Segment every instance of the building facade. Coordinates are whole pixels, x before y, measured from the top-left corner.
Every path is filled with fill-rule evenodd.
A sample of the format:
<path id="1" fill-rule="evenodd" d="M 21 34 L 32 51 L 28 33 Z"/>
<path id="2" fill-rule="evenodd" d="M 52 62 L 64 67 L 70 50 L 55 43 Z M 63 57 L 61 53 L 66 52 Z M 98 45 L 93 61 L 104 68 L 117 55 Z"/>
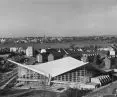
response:
<path id="1" fill-rule="evenodd" d="M 53 81 L 56 82 L 56 81 L 59 82 L 57 81 L 66 82 L 73 82 L 82 83 L 86 83 L 90 82 L 90 78 L 93 76 L 93 71 L 90 71 L 85 68 L 86 67 L 80 67 L 82 68 L 78 68 L 70 71 L 57 76 L 53 78 Z"/>
<path id="2" fill-rule="evenodd" d="M 92 71 L 87 69 L 87 68 L 83 66 L 84 67 L 77 68 L 73 70 L 71 70 L 69 71 L 54 77 L 48 76 L 48 77 L 44 75 L 31 70 L 27 68 L 21 67 L 23 66 L 18 66 L 18 77 L 17 81 L 20 86 L 21 84 L 28 87 L 29 88 L 39 88 L 40 86 L 49 85 L 51 84 L 49 83 L 55 84 L 59 84 L 59 83 L 63 84 L 74 83 L 81 83 L 83 84 L 90 83 L 92 77 L 96 75 L 94 74 L 98 73 L 93 70 Z"/>
<path id="3" fill-rule="evenodd" d="M 18 67 L 18 77 L 17 82 L 18 84 L 16 85 L 23 85 L 27 87 L 28 88 L 39 88 L 39 86 L 41 86 L 48 85 L 49 79 L 49 78 L 43 75 L 38 73 L 26 68 L 19 66 Z"/>
<path id="4" fill-rule="evenodd" d="M 28 57 L 33 56 L 33 49 L 30 45 L 26 50 L 26 56 L 30 56 Z"/>
<path id="5" fill-rule="evenodd" d="M 9 61 L 11 62 L 18 65 L 18 78 L 17 80 L 19 85 L 27 86 L 29 88 L 39 88 L 41 86 L 55 84 L 60 84 L 60 83 L 65 85 L 66 84 L 76 83 L 78 84 L 83 83 L 81 84 L 86 84 L 91 82 L 91 78 L 96 76 L 100 75 L 100 72 L 94 68 L 89 66 L 91 66 L 91 65 L 82 61 L 80 61 L 71 57 L 66 57 L 64 58 L 52 61 L 47 62 L 45 63 L 33 65 L 29 65 L 21 64 L 13 61 Z"/>

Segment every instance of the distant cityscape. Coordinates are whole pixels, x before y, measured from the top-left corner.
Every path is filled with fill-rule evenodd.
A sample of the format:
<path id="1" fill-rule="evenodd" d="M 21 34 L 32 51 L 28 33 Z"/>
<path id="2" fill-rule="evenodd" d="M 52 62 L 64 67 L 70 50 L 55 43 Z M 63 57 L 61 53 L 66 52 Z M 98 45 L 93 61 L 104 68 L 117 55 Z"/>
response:
<path id="1" fill-rule="evenodd" d="M 13 38 L 0 38 L 0 42 L 1 44 L 14 43 L 54 43 L 59 42 L 57 43 L 61 42 L 59 43 L 66 42 L 78 41 L 82 41 L 86 40 L 87 42 L 87 40 L 92 41 L 96 41 L 100 40 L 101 41 L 105 41 L 109 43 L 112 43 L 117 42 L 117 36 L 115 35 L 109 35 L 95 36 L 82 36 L 76 37 L 78 36 L 66 37 L 52 37 L 43 35 L 45 36 L 41 37 L 21 37 L 17 38 L 19 37 Z"/>

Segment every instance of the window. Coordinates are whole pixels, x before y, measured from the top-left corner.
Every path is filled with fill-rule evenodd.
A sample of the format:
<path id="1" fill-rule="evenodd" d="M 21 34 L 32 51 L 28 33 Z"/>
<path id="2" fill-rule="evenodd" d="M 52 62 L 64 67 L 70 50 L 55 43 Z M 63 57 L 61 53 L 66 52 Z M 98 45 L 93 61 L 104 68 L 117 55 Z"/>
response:
<path id="1" fill-rule="evenodd" d="M 23 78 L 25 78 L 25 75 L 23 75 Z"/>
<path id="2" fill-rule="evenodd" d="M 64 81 L 64 75 L 62 75 L 62 81 Z"/>
<path id="3" fill-rule="evenodd" d="M 66 81 L 68 81 L 68 75 L 66 73 Z"/>
<path id="4" fill-rule="evenodd" d="M 62 77 L 58 76 L 58 80 L 61 80 L 61 78 Z"/>

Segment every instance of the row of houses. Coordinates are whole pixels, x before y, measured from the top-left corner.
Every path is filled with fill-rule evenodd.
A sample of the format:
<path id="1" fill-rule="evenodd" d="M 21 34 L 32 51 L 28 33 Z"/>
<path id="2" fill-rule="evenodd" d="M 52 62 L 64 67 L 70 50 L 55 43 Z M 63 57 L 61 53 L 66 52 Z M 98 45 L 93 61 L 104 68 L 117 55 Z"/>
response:
<path id="1" fill-rule="evenodd" d="M 103 61 L 99 64 L 104 65 L 105 65 L 106 70 L 107 69 L 111 68 L 111 65 L 113 65 L 113 62 L 111 62 L 113 58 L 116 59 L 116 55 L 111 55 L 110 56 L 109 51 L 108 51 L 110 48 L 107 50 L 106 48 L 106 50 L 102 49 L 99 50 L 94 52 L 95 51 L 85 52 L 87 51 L 83 52 L 82 50 L 76 49 L 70 49 L 72 48 L 67 49 L 57 48 L 59 49 L 48 48 L 46 49 L 41 49 L 37 50 L 36 54 L 35 52 L 36 57 L 35 55 L 36 60 L 34 60 L 38 63 L 43 63 L 59 59 L 70 56 L 76 59 L 81 60 L 84 62 L 88 62 L 91 63 L 97 61 L 95 60 L 100 61 L 95 58 L 98 56 L 99 56 L 101 61 Z M 34 55 L 34 49 L 32 47 L 28 47 L 25 51 L 27 57 L 33 57 Z M 27 64 L 30 65 L 32 64 Z"/>
<path id="2" fill-rule="evenodd" d="M 88 62 L 92 63 L 92 62 L 96 61 L 96 57 L 99 56 L 100 56 L 101 61 L 103 58 L 104 63 L 107 63 L 108 64 L 108 68 L 110 68 L 109 63 L 111 66 L 111 62 L 108 61 L 113 61 L 114 58 L 115 60 L 116 54 L 114 55 L 110 55 L 109 53 L 109 49 L 110 51 L 114 50 L 111 48 L 105 49 L 100 48 L 100 50 L 93 52 L 95 51 L 85 51 L 85 52 L 80 48 L 81 49 L 75 48 L 74 49 L 72 48 L 64 49 L 60 48 L 56 49 L 50 48 L 44 49 L 40 49 L 36 50 L 36 53 L 33 47 L 30 46 L 26 48 L 25 49 L 21 47 L 10 47 L 10 52 L 20 52 L 18 53 L 24 52 L 24 54 L 28 57 L 34 57 L 36 58 L 36 62 L 39 63 L 44 63 L 46 62 L 55 60 L 60 59 L 65 57 L 70 56 L 76 59 L 81 60 L 84 62 Z M 30 65 L 32 64 L 27 64 Z M 113 62 L 112 63 L 113 65 Z"/>

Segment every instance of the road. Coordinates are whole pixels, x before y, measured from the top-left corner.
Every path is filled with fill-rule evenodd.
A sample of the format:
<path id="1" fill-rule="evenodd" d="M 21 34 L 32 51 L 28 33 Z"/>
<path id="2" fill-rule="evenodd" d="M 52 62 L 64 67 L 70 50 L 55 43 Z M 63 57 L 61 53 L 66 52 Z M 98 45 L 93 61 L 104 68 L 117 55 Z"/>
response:
<path id="1" fill-rule="evenodd" d="M 3 85 L 0 87 L 0 89 L 4 89 L 11 81 L 17 77 L 17 75 L 15 75 Z"/>

